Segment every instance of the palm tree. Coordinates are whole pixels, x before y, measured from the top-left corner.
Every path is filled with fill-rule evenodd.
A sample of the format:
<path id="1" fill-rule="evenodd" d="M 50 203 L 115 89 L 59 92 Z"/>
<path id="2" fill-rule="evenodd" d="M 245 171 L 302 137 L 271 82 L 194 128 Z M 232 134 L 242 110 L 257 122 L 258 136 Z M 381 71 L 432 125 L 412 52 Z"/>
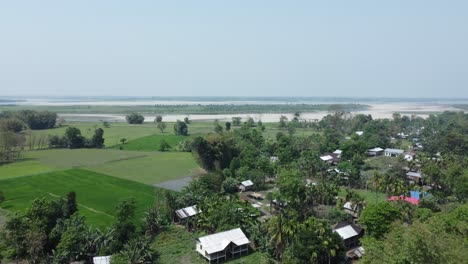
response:
<path id="1" fill-rule="evenodd" d="M 151 248 L 151 245 L 149 237 L 139 237 L 129 241 L 127 244 L 125 244 L 120 254 L 124 258 L 128 261 L 129 264 L 133 264 L 152 263 L 156 257 L 156 255 Z"/>
<path id="2" fill-rule="evenodd" d="M 161 216 L 159 207 L 153 207 L 146 211 L 145 214 L 144 218 L 145 230 L 146 228 L 145 233 L 150 236 L 157 234 L 163 224 L 163 219 Z"/>
<path id="3" fill-rule="evenodd" d="M 275 248 L 275 252 L 276 256 L 277 259 L 281 259 L 284 251 L 286 242 L 285 235 L 283 229 L 284 228 L 283 223 L 283 217 L 281 213 L 279 215 L 275 217 L 270 219 L 268 223 L 268 232 L 270 236 L 271 237 L 270 242 Z"/>

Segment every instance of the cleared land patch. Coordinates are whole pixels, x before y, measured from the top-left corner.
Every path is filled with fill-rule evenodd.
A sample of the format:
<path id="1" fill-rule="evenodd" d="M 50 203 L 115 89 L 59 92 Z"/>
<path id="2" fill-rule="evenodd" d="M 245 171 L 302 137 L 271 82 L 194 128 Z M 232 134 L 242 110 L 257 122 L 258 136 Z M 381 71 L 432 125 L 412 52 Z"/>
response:
<path id="1" fill-rule="evenodd" d="M 40 161 L 42 163 L 64 169 L 74 167 L 94 166 L 114 161 L 124 160 L 128 160 L 147 156 L 147 153 L 142 153 L 127 151 L 112 150 L 92 149 L 52 149 L 48 150 L 45 150 L 26 152 L 25 157 Z"/>
<path id="2" fill-rule="evenodd" d="M 53 171 L 57 169 L 55 166 L 43 163 L 37 160 L 29 159 L 25 159 L 14 163 L 2 165 L 0 167 L 0 180 L 28 175 L 38 174 Z"/>
<path id="3" fill-rule="evenodd" d="M 115 210 L 115 206 L 120 200 L 131 197 L 135 198 L 137 207 L 137 215 L 135 219 L 141 219 L 145 210 L 164 197 L 163 190 L 155 187 L 94 172 L 80 169 L 70 169 L 72 170 L 59 171 L 26 177 L 2 180 L 0 182 L 6 198 L 1 207 L 13 212 L 22 211 L 29 207 L 32 200 L 43 197 L 47 199 L 57 198 L 55 196 L 65 197 L 68 192 L 72 191 L 76 192 L 80 213 L 86 217 L 88 223 L 97 227 L 105 227 L 112 223 Z"/>
<path id="4" fill-rule="evenodd" d="M 387 197 L 385 193 L 372 191 L 368 190 L 368 191 L 361 189 L 351 189 L 354 191 L 358 193 L 364 200 L 367 204 L 372 204 L 381 202 L 386 201 Z M 343 198 L 346 196 L 346 189 L 344 188 L 340 188 L 338 195 Z"/>
<path id="5" fill-rule="evenodd" d="M 121 148 L 122 150 L 145 151 L 158 151 L 161 141 L 164 140 L 170 145 L 172 149 L 179 144 L 179 142 L 190 139 L 190 137 L 184 136 L 173 135 L 166 133 L 166 135 L 162 135 L 156 134 L 139 138 L 132 140 L 127 143 L 113 146 L 113 148 L 117 148 L 117 149 Z"/>
<path id="6" fill-rule="evenodd" d="M 185 176 L 200 174 L 200 169 L 191 154 L 192 153 L 178 152 L 160 152 L 158 153 L 146 153 L 147 156 L 139 158 L 104 163 L 99 165 L 86 167 L 88 168 L 86 169 L 122 178 L 147 184 L 154 184 L 184 177 Z M 138 154 L 142 152 L 134 152 Z"/>
<path id="7" fill-rule="evenodd" d="M 139 125 L 131 125 L 126 123 L 120 122 L 111 122 L 108 128 L 104 127 L 102 123 L 96 122 L 67 122 L 65 126 L 62 127 L 44 130 L 33 130 L 33 135 L 41 136 L 56 135 L 63 136 L 67 127 L 76 127 L 80 129 L 83 136 L 91 138 L 94 133 L 94 130 L 99 127 L 104 129 L 105 146 L 110 147 L 114 145 L 120 144 L 120 139 L 125 138 L 129 141 L 142 137 L 154 134 L 161 133 L 153 123 L 147 123 Z M 167 131 L 172 131 L 172 126 L 168 124 Z"/>

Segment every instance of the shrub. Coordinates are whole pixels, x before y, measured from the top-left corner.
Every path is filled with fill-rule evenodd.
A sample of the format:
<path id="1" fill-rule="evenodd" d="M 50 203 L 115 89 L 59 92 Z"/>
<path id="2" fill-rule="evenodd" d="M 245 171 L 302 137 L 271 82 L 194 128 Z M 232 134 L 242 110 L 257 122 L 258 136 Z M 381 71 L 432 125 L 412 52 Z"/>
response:
<path id="1" fill-rule="evenodd" d="M 130 124 L 141 124 L 143 123 L 145 118 L 140 114 L 136 113 L 132 113 L 126 116 L 126 121 Z"/>

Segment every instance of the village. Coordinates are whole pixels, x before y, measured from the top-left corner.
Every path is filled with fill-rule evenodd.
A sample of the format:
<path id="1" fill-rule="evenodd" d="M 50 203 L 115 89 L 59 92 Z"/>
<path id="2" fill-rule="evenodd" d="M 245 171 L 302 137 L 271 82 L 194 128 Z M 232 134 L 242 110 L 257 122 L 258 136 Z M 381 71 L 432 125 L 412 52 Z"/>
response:
<path id="1" fill-rule="evenodd" d="M 390 144 L 404 146 L 406 148 L 383 148 L 375 146 L 366 150 L 363 163 L 372 163 L 376 160 L 383 161 L 385 167 L 379 168 L 383 174 L 394 165 L 400 174 L 404 176 L 404 181 L 405 188 L 400 191 L 395 190 L 385 199 L 389 202 L 407 203 L 417 207 L 422 197 L 431 197 L 431 189 L 439 187 L 433 183 L 431 185 L 421 170 L 423 163 L 419 158 L 428 159 L 427 153 L 423 153 L 424 147 L 419 138 L 425 127 L 418 127 L 414 132 L 406 134 L 402 132 L 387 136 Z M 361 213 L 366 207 L 366 202 L 351 190 L 345 197 L 333 196 L 329 204 L 337 206 L 346 216 L 332 225 L 332 231 L 340 236 L 343 242 L 346 256 L 345 263 L 351 263 L 360 259 L 366 252 L 360 241 L 367 229 L 362 226 L 360 219 Z M 211 263 L 217 263 L 237 258 L 249 253 L 251 241 L 240 227 L 198 238 L 195 244 L 196 251 Z M 288 208 L 290 201 L 283 199 L 275 198 L 281 190 L 281 186 L 275 183 L 278 176 L 266 177 L 264 181 L 266 188 L 257 188 L 250 178 L 239 182 L 238 189 L 238 198 L 258 210 L 257 221 L 266 222 L 271 218 L 279 215 Z M 317 165 L 321 169 L 320 177 L 307 177 L 302 180 L 301 190 L 307 192 L 311 189 L 319 188 L 325 178 L 337 182 L 345 188 L 351 186 L 352 171 L 339 165 L 343 162 L 343 150 L 337 149 L 331 152 L 323 152 L 319 157 L 322 164 Z M 177 223 L 189 229 L 196 228 L 196 221 L 192 221 L 196 216 L 205 213 L 195 204 L 175 211 Z M 346 137 L 344 142 L 349 141 L 353 137 L 357 140 L 364 135 L 365 131 L 357 131 Z M 269 156 L 270 164 L 276 164 L 281 160 L 278 156 Z M 437 151 L 429 160 L 440 161 L 441 155 Z M 378 188 L 376 178 L 378 174 L 374 172 L 374 188 Z M 384 190 L 390 186 L 379 186 Z M 366 191 L 368 186 L 369 178 L 366 182 Z M 303 204 L 308 201 L 299 201 Z M 353 155 L 348 152 L 348 157 Z"/>

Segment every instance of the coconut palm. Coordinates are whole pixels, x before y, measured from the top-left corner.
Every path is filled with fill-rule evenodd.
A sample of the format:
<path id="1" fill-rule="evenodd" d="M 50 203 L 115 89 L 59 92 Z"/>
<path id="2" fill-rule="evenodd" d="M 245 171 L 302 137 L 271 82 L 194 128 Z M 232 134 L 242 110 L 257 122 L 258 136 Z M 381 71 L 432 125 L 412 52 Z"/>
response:
<path id="1" fill-rule="evenodd" d="M 268 223 L 268 232 L 271 238 L 270 243 L 274 246 L 275 250 L 275 255 L 277 259 L 281 259 L 285 248 L 286 242 L 286 235 L 284 234 L 283 217 L 281 213 L 279 215 L 275 217 L 270 219 Z"/>

